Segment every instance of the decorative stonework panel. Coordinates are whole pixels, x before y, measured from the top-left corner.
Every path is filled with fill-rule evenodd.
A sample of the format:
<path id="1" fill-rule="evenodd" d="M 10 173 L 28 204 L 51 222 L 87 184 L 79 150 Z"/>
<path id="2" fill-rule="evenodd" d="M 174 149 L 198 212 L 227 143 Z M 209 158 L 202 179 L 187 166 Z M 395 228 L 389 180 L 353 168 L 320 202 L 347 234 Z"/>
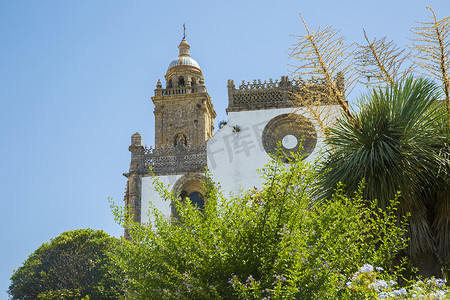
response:
<path id="1" fill-rule="evenodd" d="M 326 83 L 323 79 L 313 78 L 307 80 L 297 79 L 289 79 L 288 76 L 282 76 L 280 81 L 271 79 L 268 81 L 254 80 L 253 83 L 243 81 L 237 89 L 233 80 L 228 80 L 228 105 L 227 112 L 262 109 L 283 108 L 299 106 L 300 104 L 293 95 L 298 94 L 305 96 L 305 91 L 315 91 L 323 95 L 328 95 L 328 89 Z M 331 105 L 336 103 L 329 97 L 323 96 L 320 105 Z M 342 83 L 342 73 L 335 79 L 339 89 L 343 89 Z M 310 96 L 306 101 L 314 101 Z"/>
<path id="2" fill-rule="evenodd" d="M 277 144 L 281 142 L 281 148 L 287 155 L 291 152 L 298 152 L 302 140 L 303 149 L 302 154 L 306 157 L 313 152 L 317 142 L 317 133 L 311 121 L 302 116 L 294 114 L 284 114 L 276 117 L 269 121 L 265 127 L 262 134 L 262 141 L 264 149 L 267 153 L 275 155 L 277 152 Z"/>
<path id="3" fill-rule="evenodd" d="M 156 175 L 160 175 L 174 173 L 203 171 L 207 165 L 206 158 L 206 146 L 187 146 L 181 148 L 175 147 L 161 148 L 157 149 L 149 148 L 145 148 L 143 157 L 144 161 L 142 172 L 148 172 L 149 166 Z"/>

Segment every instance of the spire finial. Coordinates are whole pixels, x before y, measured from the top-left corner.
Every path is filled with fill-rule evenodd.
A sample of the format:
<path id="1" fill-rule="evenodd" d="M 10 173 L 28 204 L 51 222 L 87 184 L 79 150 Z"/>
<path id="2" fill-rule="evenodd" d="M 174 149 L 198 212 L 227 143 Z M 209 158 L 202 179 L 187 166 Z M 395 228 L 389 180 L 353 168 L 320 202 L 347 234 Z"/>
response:
<path id="1" fill-rule="evenodd" d="M 184 56 L 189 56 L 189 48 L 190 48 L 189 44 L 186 40 L 186 27 L 184 23 L 183 25 L 183 38 L 178 47 L 180 52 L 179 53 L 179 57 Z"/>

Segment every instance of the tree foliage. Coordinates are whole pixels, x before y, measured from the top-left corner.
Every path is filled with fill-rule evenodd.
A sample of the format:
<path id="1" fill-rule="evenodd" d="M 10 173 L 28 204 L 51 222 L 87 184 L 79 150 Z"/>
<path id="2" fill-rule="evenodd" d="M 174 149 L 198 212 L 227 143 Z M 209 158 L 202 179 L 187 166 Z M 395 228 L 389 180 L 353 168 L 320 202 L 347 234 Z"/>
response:
<path id="1" fill-rule="evenodd" d="M 156 181 L 163 197 L 175 204 L 179 217 L 175 219 L 163 215 L 154 208 L 150 212 L 151 222 L 146 226 L 130 223 L 124 224 L 130 231 L 132 242 L 118 254 L 127 273 L 127 296 L 131 299 L 336 299 L 353 292 L 344 285 L 355 271 L 366 262 L 385 268 L 388 275 L 397 272 L 397 252 L 407 244 L 403 237 L 404 230 L 396 225 L 395 211 L 397 203 L 393 200 L 386 211 L 377 210 L 375 201 L 367 208 L 359 190 L 352 198 L 345 196 L 339 188 L 326 206 L 315 206 L 311 197 L 317 175 L 298 157 L 287 166 L 279 160 L 274 161 L 261 171 L 266 181 L 263 188 L 249 191 L 242 196 L 225 199 L 215 184 L 208 178 L 205 183 L 205 205 L 202 211 L 188 202 L 182 203 Z M 131 221 L 115 206 L 115 212 L 119 219 Z"/>
<path id="2" fill-rule="evenodd" d="M 399 216 L 404 216 L 407 211 L 411 213 L 409 232 L 411 237 L 409 251 L 410 256 L 419 264 L 425 254 L 434 256 L 438 266 L 442 266 L 443 261 L 438 263 L 441 258 L 448 258 L 449 245 L 443 242 L 436 234 L 449 237 L 450 233 L 448 229 L 449 204 L 448 192 L 450 183 L 448 179 L 449 137 L 445 124 L 447 119 L 443 103 L 439 101 L 440 94 L 437 86 L 431 80 L 410 78 L 403 82 L 381 89 L 374 89 L 362 99 L 361 109 L 356 118 L 360 125 L 357 129 L 353 123 L 344 118 L 340 119 L 337 125 L 331 129 L 327 142 L 333 146 L 323 164 L 322 170 L 328 170 L 321 183 L 326 197 L 330 197 L 338 183 L 343 181 L 347 194 L 358 190 L 358 182 L 365 179 L 367 186 L 362 195 L 369 199 L 378 199 L 379 207 L 384 208 L 398 191 L 401 191 L 399 210 Z M 425 276 L 443 276 L 436 270 L 422 270 Z M 438 229 L 436 225 L 440 222 L 446 224 Z"/>
<path id="3" fill-rule="evenodd" d="M 387 84 L 395 85 L 395 80 L 399 78 L 404 78 L 412 72 L 413 67 L 411 64 L 407 69 L 402 69 L 402 67 L 409 56 L 404 54 L 405 50 L 399 47 L 392 41 L 387 41 L 387 37 L 385 37 L 378 39 L 369 40 L 365 30 L 363 30 L 365 40 L 367 44 L 362 45 L 358 45 L 357 49 L 355 53 L 356 71 L 358 73 L 360 82 L 368 86 L 383 86 Z"/>
<path id="4" fill-rule="evenodd" d="M 299 106 L 305 106 L 321 126 L 323 131 L 327 134 L 327 128 L 330 124 L 330 120 L 333 116 L 333 112 L 325 108 L 333 108 L 329 105 L 322 106 L 323 102 L 335 101 L 349 120 L 354 120 L 353 114 L 350 109 L 346 100 L 346 94 L 351 90 L 356 79 L 356 73 L 352 67 L 354 44 L 346 44 L 345 37 L 340 34 L 340 31 L 330 27 L 320 28 L 311 32 L 302 16 L 301 18 L 307 35 L 295 36 L 297 41 L 289 55 L 295 60 L 291 65 L 294 69 L 292 76 L 298 79 L 302 78 L 306 78 L 323 81 L 325 89 L 312 89 L 304 88 L 298 93 L 291 95 L 299 102 Z M 321 106 L 321 110 L 317 112 L 317 106 Z"/>
<path id="5" fill-rule="evenodd" d="M 450 116 L 450 32 L 450 15 L 444 18 L 439 20 L 431 7 L 427 7 L 432 14 L 430 22 L 417 22 L 421 25 L 410 30 L 415 34 L 415 38 L 412 39 L 413 43 L 411 47 L 415 51 L 414 60 L 417 65 L 421 66 L 425 74 L 428 74 L 442 83 L 444 92 L 448 115 Z"/>
<path id="6" fill-rule="evenodd" d="M 415 35 L 411 48 L 413 53 L 407 53 L 387 38 L 370 40 L 364 30 L 365 43 L 354 48 L 332 27 L 310 31 L 302 17 L 306 34 L 299 37 L 291 56 L 299 61 L 300 67 L 294 71 L 293 76 L 308 76 L 308 71 L 322 79 L 332 90 L 333 82 L 328 80 L 340 72 L 347 74 L 342 80 L 342 85 L 349 87 L 356 81 L 375 88 L 357 113 L 341 103 L 348 101 L 335 93 L 329 92 L 329 98 L 334 99 L 342 109 L 342 119 L 324 130 L 330 150 L 324 169 L 329 170 L 323 184 L 329 196 L 339 181 L 344 183 L 347 191 L 355 191 L 361 178 L 365 178 L 368 186 L 364 193 L 374 199 L 380 199 L 381 206 L 398 191 L 402 191 L 401 203 L 402 215 L 411 211 L 410 227 L 411 245 L 408 249 L 410 256 L 414 257 L 423 274 L 443 275 L 436 270 L 436 265 L 450 264 L 450 191 L 449 187 L 450 159 L 449 150 L 450 114 L 449 83 L 450 43 L 450 16 L 439 20 L 432 9 L 428 7 L 432 14 L 430 22 L 419 22 L 420 26 L 411 30 Z M 447 116 L 436 117 L 438 103 L 430 106 L 429 95 L 423 88 L 425 98 L 421 100 L 422 94 L 405 95 L 397 82 L 405 83 L 405 78 L 421 74 L 431 75 L 444 90 Z M 329 120 L 329 114 L 322 112 L 320 99 L 314 92 L 297 96 L 300 105 L 308 108 L 320 125 L 325 116 Z M 439 102 L 436 88 L 432 88 L 434 93 L 432 102 Z M 408 101 L 404 101 L 411 96 L 419 100 Z M 304 49 L 303 54 L 296 49 Z"/>
<path id="7" fill-rule="evenodd" d="M 123 272 L 119 269 L 111 258 L 110 251 L 119 245 L 119 240 L 111 237 L 102 231 L 97 231 L 90 229 L 80 229 L 82 230 L 66 231 L 51 241 L 40 246 L 11 277 L 11 284 L 8 292 L 12 299 L 80 299 L 84 297 L 92 299 L 118 299 L 123 293 Z"/>
<path id="8" fill-rule="evenodd" d="M 349 105 L 347 97 L 357 82 L 370 86 L 385 86 L 418 73 L 429 75 L 441 84 L 444 92 L 448 115 L 450 116 L 450 15 L 439 20 L 431 7 L 427 7 L 432 14 L 430 22 L 418 22 L 420 26 L 410 29 L 415 37 L 411 39 L 413 44 L 408 46 L 413 53 L 406 52 L 393 41 L 388 41 L 386 37 L 370 40 L 363 29 L 365 44 L 348 43 L 339 30 L 330 26 L 325 28 L 320 27 L 315 30 L 310 30 L 302 16 L 301 18 L 306 34 L 296 36 L 297 40 L 292 49 L 290 55 L 294 59 L 292 76 L 298 79 L 305 77 L 323 81 L 327 88 L 324 92 L 306 89 L 293 96 L 298 100 L 300 106 L 306 107 L 315 118 L 320 126 L 327 132 L 330 124 L 331 114 L 328 110 L 318 110 L 324 99 L 335 101 L 340 107 L 345 117 L 357 127 L 359 126 Z"/>

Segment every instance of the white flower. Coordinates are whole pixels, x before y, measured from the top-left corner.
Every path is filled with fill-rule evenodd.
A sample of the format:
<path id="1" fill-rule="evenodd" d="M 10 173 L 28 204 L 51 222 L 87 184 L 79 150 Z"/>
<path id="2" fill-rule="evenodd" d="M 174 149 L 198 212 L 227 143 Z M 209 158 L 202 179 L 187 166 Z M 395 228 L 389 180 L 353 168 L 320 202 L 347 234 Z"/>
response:
<path id="1" fill-rule="evenodd" d="M 404 295 L 406 295 L 407 292 L 405 288 L 400 288 L 402 289 L 392 291 L 393 294 L 397 296 Z"/>
<path id="2" fill-rule="evenodd" d="M 447 291 L 443 290 L 438 290 L 440 291 L 436 291 L 435 294 L 437 296 L 442 296 L 442 297 L 446 295 Z"/>
<path id="3" fill-rule="evenodd" d="M 391 295 L 390 294 L 386 292 L 382 292 L 378 294 L 378 298 L 380 299 L 387 298 Z"/>
<path id="4" fill-rule="evenodd" d="M 360 272 L 363 273 L 369 273 L 373 272 L 374 269 L 372 265 L 368 264 L 364 264 L 360 269 Z"/>
<path id="5" fill-rule="evenodd" d="M 374 282 L 370 284 L 369 283 L 369 287 L 373 287 L 374 289 L 378 291 L 380 289 L 385 289 L 389 287 L 389 286 L 386 282 L 385 280 L 378 280 Z"/>
<path id="6" fill-rule="evenodd" d="M 420 292 L 423 290 L 421 287 L 415 286 L 414 289 L 415 291 Z"/>
<path id="7" fill-rule="evenodd" d="M 445 285 L 446 281 L 447 280 L 441 279 L 436 279 L 432 278 L 427 280 L 427 284 L 434 284 L 438 287 L 440 288 Z"/>
<path id="8" fill-rule="evenodd" d="M 444 286 L 446 282 L 446 280 L 444 279 L 436 279 L 435 282 L 436 285 L 440 288 Z"/>

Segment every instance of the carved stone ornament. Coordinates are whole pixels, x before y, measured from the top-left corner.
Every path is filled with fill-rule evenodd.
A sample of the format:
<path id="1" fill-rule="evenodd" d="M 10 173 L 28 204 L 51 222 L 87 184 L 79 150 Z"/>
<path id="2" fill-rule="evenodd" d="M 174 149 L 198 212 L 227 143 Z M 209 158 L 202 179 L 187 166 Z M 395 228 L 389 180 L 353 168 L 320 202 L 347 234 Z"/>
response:
<path id="1" fill-rule="evenodd" d="M 265 150 L 268 154 L 276 155 L 277 151 L 277 144 L 281 142 L 281 148 L 288 156 L 290 152 L 298 153 L 301 144 L 303 145 L 303 149 L 302 153 L 305 159 L 311 152 L 312 154 L 317 142 L 317 133 L 311 121 L 304 117 L 296 114 L 284 114 L 276 117 L 269 121 L 265 127 L 262 134 L 262 143 Z"/>

